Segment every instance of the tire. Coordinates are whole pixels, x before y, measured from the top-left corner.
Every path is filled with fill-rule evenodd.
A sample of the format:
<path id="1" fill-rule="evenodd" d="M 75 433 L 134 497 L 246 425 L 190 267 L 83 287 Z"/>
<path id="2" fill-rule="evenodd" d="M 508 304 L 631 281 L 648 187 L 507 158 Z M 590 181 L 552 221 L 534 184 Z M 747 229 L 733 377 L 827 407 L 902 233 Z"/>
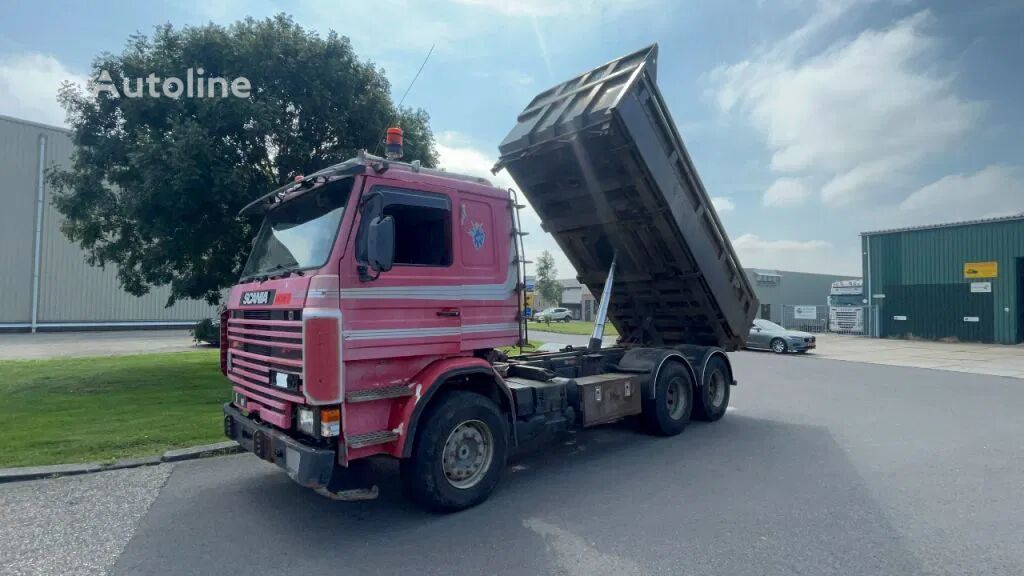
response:
<path id="1" fill-rule="evenodd" d="M 476 393 L 464 391 L 453 391 L 444 395 L 423 416 L 417 430 L 411 457 L 401 461 L 401 477 L 407 494 L 420 506 L 433 512 L 453 512 L 474 506 L 484 501 L 495 488 L 504 470 L 508 448 L 508 433 L 504 417 L 492 400 Z M 490 450 L 479 448 L 484 444 L 489 444 Z"/>
<path id="2" fill-rule="evenodd" d="M 784 340 L 780 338 L 773 338 L 770 343 L 770 348 L 774 353 L 779 354 L 785 354 L 788 350 L 787 346 Z"/>
<path id="3" fill-rule="evenodd" d="M 705 369 L 701 388 L 694 402 L 693 417 L 698 420 L 712 422 L 719 420 L 725 415 L 729 403 L 732 378 L 731 371 L 726 361 L 720 356 L 716 355 L 709 360 Z"/>
<path id="4" fill-rule="evenodd" d="M 686 368 L 676 362 L 668 362 L 661 369 L 656 380 L 654 398 L 644 398 L 641 419 L 646 429 L 651 433 L 664 436 L 673 436 L 682 432 L 689 422 L 693 406 L 693 380 Z"/>

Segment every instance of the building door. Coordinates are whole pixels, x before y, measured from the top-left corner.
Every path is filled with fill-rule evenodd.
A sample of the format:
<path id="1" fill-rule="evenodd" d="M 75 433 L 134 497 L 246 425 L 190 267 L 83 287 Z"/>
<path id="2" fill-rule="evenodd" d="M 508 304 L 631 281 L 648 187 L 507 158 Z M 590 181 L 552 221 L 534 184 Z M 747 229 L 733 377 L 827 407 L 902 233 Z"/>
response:
<path id="1" fill-rule="evenodd" d="M 771 305 L 763 303 L 760 306 L 760 318 L 768 320 L 771 320 Z"/>
<path id="2" fill-rule="evenodd" d="M 1016 301 L 1017 323 L 1017 343 L 1024 342 L 1024 258 L 1017 258 L 1017 296 Z"/>

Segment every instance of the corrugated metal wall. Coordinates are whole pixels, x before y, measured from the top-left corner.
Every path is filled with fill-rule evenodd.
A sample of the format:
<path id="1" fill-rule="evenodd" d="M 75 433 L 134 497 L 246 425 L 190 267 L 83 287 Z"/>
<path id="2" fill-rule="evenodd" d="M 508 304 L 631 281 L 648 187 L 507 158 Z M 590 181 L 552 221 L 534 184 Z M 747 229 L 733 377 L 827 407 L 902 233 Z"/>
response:
<path id="1" fill-rule="evenodd" d="M 771 281 L 761 280 L 757 277 L 762 270 L 745 267 L 744 271 L 753 287 L 763 311 L 765 305 L 769 306 L 770 312 L 768 320 L 778 323 L 783 322 L 783 306 L 805 305 L 826 306 L 832 283 L 841 280 L 855 279 L 855 277 L 834 275 L 781 271 L 769 271 L 779 276 Z"/>
<path id="2" fill-rule="evenodd" d="M 139 299 L 120 290 L 114 266 L 103 269 L 90 266 L 85 261 L 83 251 L 66 239 L 60 230 L 60 216 L 50 201 L 51 190 L 46 186 L 44 200 L 38 317 L 41 329 L 53 324 L 90 323 L 190 322 L 215 315 L 215 308 L 200 301 L 182 301 L 170 308 L 163 307 L 170 292 L 168 287 L 156 288 Z M 74 149 L 67 131 L 4 117 L 0 117 L 0 216 L 0 294 L 0 327 L 30 323 L 32 304 L 32 276 L 40 136 L 46 136 L 45 166 L 66 165 Z"/>
<path id="3" fill-rule="evenodd" d="M 38 141 L 40 132 L 38 128 L 23 124 L 10 122 L 0 118 L 0 203 L 0 287 L 0 323 L 28 323 L 31 318 L 31 302 L 35 212 L 38 168 Z"/>
<path id="4" fill-rule="evenodd" d="M 863 235 L 862 240 L 866 275 L 865 283 L 874 295 L 885 294 L 883 299 L 875 298 L 872 302 L 880 305 L 882 336 L 911 334 L 931 338 L 952 338 L 1012 344 L 1019 341 L 1018 325 L 1021 312 L 1020 307 L 1018 258 L 1024 258 L 1024 218 L 966 225 Z M 971 279 L 964 278 L 964 263 L 998 261 L 998 277 Z M 971 282 L 991 282 L 992 293 L 971 293 Z M 964 316 L 979 317 L 979 322 L 964 322 Z M 906 316 L 906 320 L 894 318 Z"/>

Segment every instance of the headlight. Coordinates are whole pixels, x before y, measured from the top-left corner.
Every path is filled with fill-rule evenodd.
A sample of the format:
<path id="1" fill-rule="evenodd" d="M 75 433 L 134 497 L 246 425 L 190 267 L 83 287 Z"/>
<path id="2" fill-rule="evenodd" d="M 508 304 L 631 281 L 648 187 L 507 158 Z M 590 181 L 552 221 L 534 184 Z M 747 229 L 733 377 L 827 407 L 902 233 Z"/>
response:
<path id="1" fill-rule="evenodd" d="M 298 408 L 298 427 L 299 431 L 308 435 L 313 436 L 315 433 L 315 418 L 313 410 L 310 409 Z"/>

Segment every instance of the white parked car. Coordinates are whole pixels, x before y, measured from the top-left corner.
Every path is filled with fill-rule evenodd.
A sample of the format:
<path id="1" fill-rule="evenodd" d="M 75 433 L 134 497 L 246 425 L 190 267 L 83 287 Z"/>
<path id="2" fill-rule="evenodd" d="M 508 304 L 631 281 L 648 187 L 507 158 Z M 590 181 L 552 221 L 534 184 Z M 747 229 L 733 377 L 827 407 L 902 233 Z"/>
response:
<path id="1" fill-rule="evenodd" d="M 571 311 L 565 308 L 558 307 L 548 308 L 534 315 L 534 319 L 539 322 L 554 322 L 558 321 L 569 322 L 573 320 L 573 316 Z"/>

